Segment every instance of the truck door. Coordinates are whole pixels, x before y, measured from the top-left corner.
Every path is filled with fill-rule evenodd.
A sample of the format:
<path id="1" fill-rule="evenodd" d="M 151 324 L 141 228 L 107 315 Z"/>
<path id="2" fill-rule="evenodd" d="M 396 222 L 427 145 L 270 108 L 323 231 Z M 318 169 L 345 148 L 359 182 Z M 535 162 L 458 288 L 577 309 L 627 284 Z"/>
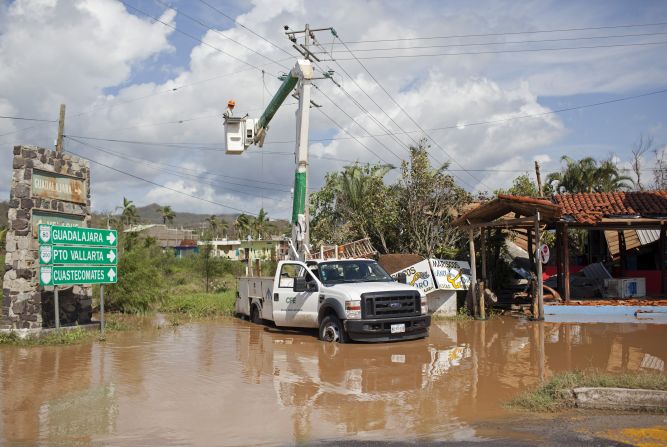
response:
<path id="1" fill-rule="evenodd" d="M 273 297 L 273 320 L 277 326 L 294 327 L 317 327 L 318 305 L 318 290 L 321 286 L 310 270 L 301 262 L 293 261 L 295 262 L 286 262 L 282 264 L 276 278 Z M 305 292 L 294 292 L 293 289 L 295 278 L 303 278 L 317 285 L 314 290 Z"/>

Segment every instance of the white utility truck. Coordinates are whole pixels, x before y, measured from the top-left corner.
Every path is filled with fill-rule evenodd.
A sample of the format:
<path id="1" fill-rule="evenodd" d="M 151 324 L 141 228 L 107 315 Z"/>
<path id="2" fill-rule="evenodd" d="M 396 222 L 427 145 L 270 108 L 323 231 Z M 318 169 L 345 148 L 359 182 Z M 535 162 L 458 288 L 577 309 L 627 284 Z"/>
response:
<path id="1" fill-rule="evenodd" d="M 336 37 L 334 28 L 312 29 L 307 25 L 303 31 L 285 30 L 291 41 L 296 42 L 296 35 L 304 35 L 305 59 L 298 60 L 292 70 L 282 78 L 282 84 L 258 120 L 242 116 L 234 117 L 235 101 L 229 101 L 227 110 L 224 114 L 226 150 L 227 154 L 241 154 L 252 145 L 262 146 L 272 119 L 289 94 L 297 97 L 295 163 L 292 217 L 292 237 L 290 243 L 290 261 L 280 261 L 274 278 L 250 277 L 239 278 L 239 289 L 237 293 L 236 312 L 256 322 L 271 321 L 279 327 L 319 328 L 320 339 L 337 342 L 352 340 L 383 341 L 420 338 L 428 335 L 430 321 L 425 295 L 415 288 L 405 284 L 405 274 L 398 283 L 372 259 L 360 259 L 359 253 L 350 253 L 351 259 L 338 259 L 328 260 L 324 257 L 319 261 L 310 260 L 309 224 L 307 208 L 308 200 L 308 145 L 309 111 L 311 106 L 320 107 L 310 100 L 311 82 L 316 79 L 332 79 L 333 72 L 325 73 L 323 78 L 316 78 L 310 58 L 313 54 L 307 49 L 314 32 L 328 30 Z"/>
<path id="2" fill-rule="evenodd" d="M 427 336 L 431 320 L 428 311 L 425 294 L 417 289 L 402 283 L 404 276 L 395 281 L 376 261 L 369 259 L 335 259 L 331 260 L 280 261 L 274 277 L 240 277 L 236 301 L 236 312 L 256 323 L 270 321 L 279 327 L 302 328 L 319 328 L 319 339 L 326 341 L 344 343 L 351 340 L 377 342 L 423 338 Z"/>

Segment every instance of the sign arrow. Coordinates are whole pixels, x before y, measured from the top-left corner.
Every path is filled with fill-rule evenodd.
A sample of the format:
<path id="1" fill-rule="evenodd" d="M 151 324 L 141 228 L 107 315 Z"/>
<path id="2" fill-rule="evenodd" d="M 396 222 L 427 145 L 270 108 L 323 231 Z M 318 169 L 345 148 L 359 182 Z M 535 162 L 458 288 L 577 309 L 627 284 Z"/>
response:
<path id="1" fill-rule="evenodd" d="M 113 233 L 109 233 L 106 238 L 110 245 L 113 245 L 116 239 L 116 238 Z"/>
<path id="2" fill-rule="evenodd" d="M 110 260 L 108 261 L 113 264 L 116 258 L 116 257 L 115 253 L 111 250 L 107 253 L 106 258 Z"/>
<path id="3" fill-rule="evenodd" d="M 107 271 L 107 275 L 110 281 L 113 282 L 116 275 L 115 270 L 110 268 L 108 272 Z"/>

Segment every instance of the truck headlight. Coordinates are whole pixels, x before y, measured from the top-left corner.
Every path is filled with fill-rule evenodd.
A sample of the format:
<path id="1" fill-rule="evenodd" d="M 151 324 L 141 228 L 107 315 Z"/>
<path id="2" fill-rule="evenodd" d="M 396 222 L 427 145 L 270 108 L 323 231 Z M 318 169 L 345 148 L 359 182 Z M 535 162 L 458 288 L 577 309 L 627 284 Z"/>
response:
<path id="1" fill-rule="evenodd" d="M 424 315 L 428 314 L 428 305 L 426 296 L 422 296 L 421 299 L 421 314 Z"/>
<path id="2" fill-rule="evenodd" d="M 346 317 L 349 319 L 361 319 L 361 308 L 360 301 L 357 300 L 353 301 L 346 301 L 345 304 Z"/>

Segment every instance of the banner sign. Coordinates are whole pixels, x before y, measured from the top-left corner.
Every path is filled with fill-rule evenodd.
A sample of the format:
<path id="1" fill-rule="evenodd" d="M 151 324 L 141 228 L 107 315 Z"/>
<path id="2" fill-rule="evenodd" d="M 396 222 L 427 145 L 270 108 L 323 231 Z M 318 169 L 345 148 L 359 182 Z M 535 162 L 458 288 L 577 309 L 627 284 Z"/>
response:
<path id="1" fill-rule="evenodd" d="M 85 180 L 82 178 L 71 177 L 43 171 L 34 170 L 32 177 L 32 196 L 47 199 L 54 199 L 83 204 L 87 204 L 87 194 Z"/>
<path id="2" fill-rule="evenodd" d="M 431 274 L 431 270 L 429 267 L 429 262 L 425 260 L 417 263 L 407 268 L 393 274 L 392 277 L 397 278 L 399 273 L 405 273 L 407 278 L 407 284 L 415 287 L 425 293 L 429 293 L 435 289 L 435 285 L 434 280 Z"/>
<path id="3" fill-rule="evenodd" d="M 439 289 L 450 290 L 468 290 L 470 283 L 470 266 L 468 262 L 462 261 L 435 259 L 430 259 L 430 263 L 435 279 L 436 284 Z"/>

